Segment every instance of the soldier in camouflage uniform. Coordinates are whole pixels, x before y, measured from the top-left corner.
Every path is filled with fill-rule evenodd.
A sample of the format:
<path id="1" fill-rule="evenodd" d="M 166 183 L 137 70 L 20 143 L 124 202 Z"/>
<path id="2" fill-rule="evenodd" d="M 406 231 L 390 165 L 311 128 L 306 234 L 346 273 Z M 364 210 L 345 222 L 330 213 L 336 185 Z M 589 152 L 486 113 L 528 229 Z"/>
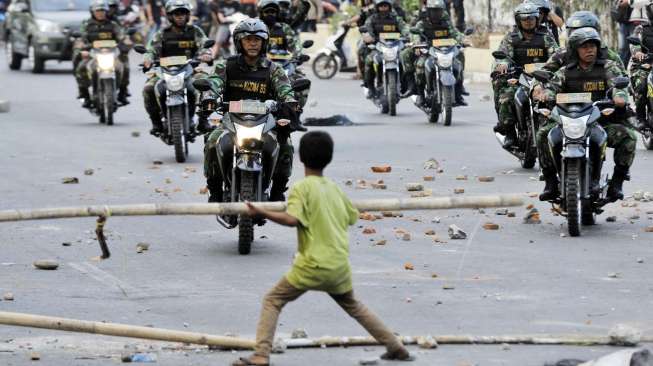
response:
<path id="1" fill-rule="evenodd" d="M 363 27 L 363 26 L 368 18 L 374 11 L 374 7 L 373 0 L 362 0 L 359 13 L 353 17 L 348 22 L 350 26 L 354 26 Z M 357 61 L 359 77 L 363 78 L 362 77 L 364 70 L 364 64 L 366 57 L 369 52 L 368 44 L 363 41 L 361 38 L 357 43 Z"/>
<path id="2" fill-rule="evenodd" d="M 516 27 L 513 31 L 505 36 L 498 49 L 506 54 L 518 66 L 536 63 L 543 63 L 558 50 L 558 46 L 550 35 L 538 30 L 539 9 L 534 4 L 524 3 L 518 6 L 514 12 Z M 494 95 L 498 116 L 498 124 L 493 128 L 495 132 L 505 136 L 505 147 L 513 146 L 516 140 L 515 121 L 513 106 L 514 96 L 517 90 L 518 84 L 510 84 L 504 76 L 512 62 L 508 59 L 496 60 L 495 70 L 492 74 Z"/>
<path id="3" fill-rule="evenodd" d="M 201 62 L 210 62 L 214 59 L 211 50 L 202 48 L 207 38 L 202 29 L 189 23 L 192 6 L 187 0 L 169 0 L 166 4 L 166 14 L 170 25 L 154 34 L 147 47 L 147 51 L 144 56 L 144 69 L 150 69 L 153 63 L 163 57 L 184 56 L 190 59 L 198 55 Z M 161 106 L 155 92 L 155 88 L 159 80 L 158 74 L 152 73 L 144 85 L 143 94 L 145 108 L 151 120 L 153 128 L 150 133 L 156 136 L 161 133 L 163 127 L 162 123 Z M 196 91 L 189 85 L 189 112 L 194 114 L 194 106 L 197 99 Z M 200 119 L 199 132 L 209 131 L 209 127 L 205 120 Z M 194 74 L 195 78 L 207 76 L 200 74 Z"/>
<path id="4" fill-rule="evenodd" d="M 648 53 L 653 53 L 653 3 L 649 3 L 645 8 L 649 22 L 639 26 L 635 29 L 634 34 L 638 35 L 641 41 L 641 45 L 631 45 L 631 52 L 632 56 L 630 66 L 630 74 L 632 86 L 635 93 L 635 101 L 638 124 L 639 131 L 649 128 L 646 118 L 646 107 L 649 91 L 647 85 L 647 79 L 651 71 L 651 62 L 643 62 Z"/>
<path id="5" fill-rule="evenodd" d="M 400 33 L 402 37 L 409 37 L 409 30 L 404 20 L 395 13 L 392 9 L 392 2 L 389 0 L 375 0 L 375 11 L 366 21 L 364 25 L 365 32 L 362 39 L 368 44 L 377 42 L 379 38 L 385 33 Z M 374 60 L 373 56 L 376 52 L 369 52 L 365 58 L 364 77 L 365 85 L 368 89 L 368 93 L 367 97 L 371 99 L 375 97 L 377 93 L 376 86 L 376 78 L 379 76 L 375 74 L 374 65 Z"/>
<path id="6" fill-rule="evenodd" d="M 297 125 L 297 112 L 299 108 L 289 80 L 282 68 L 265 57 L 269 39 L 268 27 L 258 19 L 248 19 L 241 22 L 234 30 L 233 41 L 238 54 L 216 65 L 215 74 L 211 75 L 212 90 L 224 102 L 252 99 L 261 101 L 274 100 L 280 103 L 279 110 L 276 114 L 277 118 L 289 119 L 292 123 L 285 125 L 277 125 L 274 130 L 280 151 L 270 193 L 270 201 L 285 201 L 284 193 L 292 171 L 294 148 L 290 139 L 290 134 Z M 204 168 L 210 193 L 209 202 L 223 202 L 223 179 L 216 149 L 220 148 L 225 157 L 233 158 L 233 138 L 219 125 L 209 136 L 206 142 Z M 259 87 L 246 89 L 242 86 L 246 84 L 259 83 Z"/>
<path id="7" fill-rule="evenodd" d="M 446 15 L 446 5 L 444 0 L 427 0 L 426 7 L 426 16 L 417 22 L 415 26 L 411 28 L 411 36 L 413 44 L 417 44 L 425 42 L 430 46 L 434 40 L 443 39 L 455 39 L 461 46 L 464 42 L 464 35 L 457 30 Z M 416 50 L 411 47 L 407 47 L 401 53 L 401 58 L 403 66 L 404 78 L 402 85 L 406 85 L 406 92 L 403 96 L 408 96 L 416 93 L 418 98 L 416 104 L 421 105 L 424 97 L 424 89 L 426 85 L 425 70 L 425 63 L 429 56 L 425 54 L 416 55 Z M 455 92 L 456 105 L 467 105 L 462 96 L 462 74 L 459 69 L 456 74 L 457 80 Z M 417 32 L 421 34 L 414 34 Z"/>
<path id="8" fill-rule="evenodd" d="M 90 57 L 90 50 L 92 49 L 94 41 L 114 40 L 122 47 L 129 43 L 126 39 L 119 24 L 109 20 L 108 15 L 109 6 L 104 0 L 94 0 L 90 6 L 91 18 L 82 23 L 80 30 L 81 36 L 76 42 L 74 49 L 74 54 L 73 59 L 79 60 L 75 70 L 75 76 L 78 86 L 78 99 L 84 99 L 83 108 L 91 108 L 92 102 L 89 91 L 92 84 L 92 80 L 95 69 L 94 61 Z M 123 65 L 119 60 L 116 60 L 115 68 L 118 82 L 121 81 Z"/>
<path id="9" fill-rule="evenodd" d="M 555 100 L 556 93 L 580 93 L 591 92 L 593 101 L 603 100 L 609 88 L 613 87 L 613 79 L 625 75 L 625 70 L 616 62 L 599 57 L 602 43 L 599 33 L 592 27 L 576 29 L 570 36 L 568 41 L 570 54 L 575 56 L 573 60 L 558 71 L 548 85 L 548 89 L 541 91 L 534 91 L 534 98 L 544 102 Z M 623 198 L 622 185 L 628 176 L 629 168 L 634 161 L 637 138 L 635 132 L 627 123 L 626 107 L 628 103 L 628 91 L 624 89 L 614 89 L 611 94 L 617 109 L 611 116 L 604 116 L 598 121 L 607 133 L 607 146 L 615 149 L 614 156 L 615 166 L 608 190 L 608 197 L 613 201 Z M 539 128 L 536 138 L 540 157 L 540 164 L 546 183 L 544 190 L 540 196 L 540 200 L 547 201 L 557 198 L 559 194 L 557 171 L 554 162 L 559 161 L 559 157 L 553 155 L 548 143 L 549 132 L 558 124 L 554 121 L 550 121 Z M 595 171 L 591 184 L 593 193 L 599 188 L 600 171 Z"/>
<path id="10" fill-rule="evenodd" d="M 118 58 L 123 66 L 123 71 L 117 99 L 119 103 L 125 104 L 129 104 L 128 98 L 129 94 L 128 89 L 130 78 L 130 68 L 129 57 L 128 57 L 130 48 L 125 48 L 120 51 Z M 119 8 L 119 4 L 118 0 L 108 0 L 107 2 L 109 7 L 108 18 L 113 21 L 120 25 L 124 29 L 118 18 Z"/>

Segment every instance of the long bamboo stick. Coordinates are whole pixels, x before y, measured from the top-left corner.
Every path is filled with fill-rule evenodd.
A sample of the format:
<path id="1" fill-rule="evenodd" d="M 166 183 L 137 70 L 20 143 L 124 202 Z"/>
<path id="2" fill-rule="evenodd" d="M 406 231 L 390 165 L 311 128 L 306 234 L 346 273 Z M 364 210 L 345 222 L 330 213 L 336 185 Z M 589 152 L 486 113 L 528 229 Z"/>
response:
<path id="1" fill-rule="evenodd" d="M 0 324 L 36 328 L 124 337 L 214 346 L 227 349 L 253 349 L 255 342 L 252 340 L 190 332 L 112 323 L 97 322 L 10 312 L 0 312 Z M 557 345 L 578 346 L 623 346 L 623 344 L 609 336 L 585 335 L 514 335 L 492 336 L 450 335 L 432 336 L 438 344 L 468 345 L 487 344 Z M 315 339 L 284 339 L 283 343 L 289 348 L 336 347 L 343 346 L 367 346 L 379 344 L 374 338 L 364 337 L 323 337 Z M 418 344 L 421 337 L 402 336 L 401 340 L 405 345 Z M 653 343 L 653 337 L 642 337 L 633 343 Z"/>
<path id="2" fill-rule="evenodd" d="M 145 216 L 168 215 L 232 215 L 245 214 L 248 208 L 242 203 L 169 203 L 164 204 L 101 205 L 34 209 L 17 209 L 0 211 L 0 222 L 31 220 L 56 219 L 102 216 L 106 217 L 115 216 Z M 425 198 L 383 199 L 357 200 L 352 202 L 359 211 L 387 211 L 471 208 L 501 207 L 518 206 L 524 203 L 523 197 L 519 195 L 494 195 L 492 196 L 444 197 Z M 274 211 L 282 211 L 286 209 L 286 202 L 266 202 L 264 203 L 254 203 L 260 207 Z"/>

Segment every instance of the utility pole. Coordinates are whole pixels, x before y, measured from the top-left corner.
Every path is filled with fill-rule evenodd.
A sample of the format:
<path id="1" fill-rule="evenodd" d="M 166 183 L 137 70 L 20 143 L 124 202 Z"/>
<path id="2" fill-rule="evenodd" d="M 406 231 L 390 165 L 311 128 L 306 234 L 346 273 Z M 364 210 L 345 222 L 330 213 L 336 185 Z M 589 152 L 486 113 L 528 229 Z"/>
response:
<path id="1" fill-rule="evenodd" d="M 487 0 L 487 4 L 488 20 L 488 31 L 491 33 L 493 30 L 493 26 L 492 7 L 492 0 Z"/>

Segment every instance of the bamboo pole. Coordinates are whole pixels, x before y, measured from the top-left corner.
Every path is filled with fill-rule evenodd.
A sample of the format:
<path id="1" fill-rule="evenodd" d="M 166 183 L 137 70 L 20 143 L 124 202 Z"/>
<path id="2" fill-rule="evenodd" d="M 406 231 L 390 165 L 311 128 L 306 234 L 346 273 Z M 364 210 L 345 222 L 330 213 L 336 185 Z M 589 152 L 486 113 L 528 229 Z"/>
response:
<path id="1" fill-rule="evenodd" d="M 0 211 L 0 222 L 88 217 L 133 216 L 184 215 L 235 215 L 248 213 L 244 203 L 170 203 L 164 204 L 102 205 L 35 209 L 16 209 Z M 450 197 L 381 199 L 359 200 L 353 201 L 354 206 L 361 211 L 388 211 L 421 210 L 477 208 L 518 206 L 524 203 L 523 197 L 519 195 L 495 195 L 489 196 Z M 274 211 L 284 211 L 287 207 L 285 202 L 266 202 L 264 203 L 253 203 L 259 207 Z"/>

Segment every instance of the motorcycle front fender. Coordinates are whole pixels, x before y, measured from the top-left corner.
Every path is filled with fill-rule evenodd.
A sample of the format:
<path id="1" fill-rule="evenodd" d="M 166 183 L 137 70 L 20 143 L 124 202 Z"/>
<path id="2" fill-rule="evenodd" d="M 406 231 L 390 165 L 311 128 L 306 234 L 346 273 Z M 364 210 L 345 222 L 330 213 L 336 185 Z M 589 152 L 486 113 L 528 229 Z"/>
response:
<path id="1" fill-rule="evenodd" d="M 563 149 L 561 153 L 561 155 L 564 159 L 579 158 L 584 158 L 586 155 L 586 148 L 584 145 L 576 144 L 567 144 Z"/>
<path id="2" fill-rule="evenodd" d="M 237 158 L 236 165 L 237 169 L 242 171 L 257 172 L 262 172 L 263 168 L 262 159 L 262 154 L 253 153 L 255 154 L 248 153 L 240 154 Z"/>
<path id="3" fill-rule="evenodd" d="M 456 84 L 456 80 L 453 73 L 450 69 L 444 70 L 440 69 L 440 81 L 443 86 L 453 86 Z"/>
<path id="4" fill-rule="evenodd" d="M 186 103 L 184 94 L 176 94 L 168 93 L 166 100 L 166 105 L 169 107 L 177 106 L 182 105 Z"/>
<path id="5" fill-rule="evenodd" d="M 98 71 L 98 75 L 99 79 L 114 79 L 115 77 L 115 72 L 111 71 Z"/>

